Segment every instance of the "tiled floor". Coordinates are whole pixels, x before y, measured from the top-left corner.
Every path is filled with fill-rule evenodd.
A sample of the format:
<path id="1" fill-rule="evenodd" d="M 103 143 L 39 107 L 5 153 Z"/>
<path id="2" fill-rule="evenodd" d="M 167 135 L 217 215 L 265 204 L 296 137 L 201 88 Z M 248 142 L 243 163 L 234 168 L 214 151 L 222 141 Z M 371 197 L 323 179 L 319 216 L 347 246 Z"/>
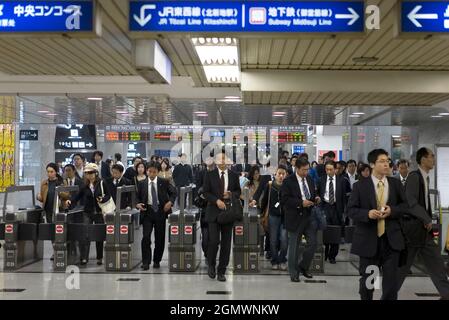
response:
<path id="1" fill-rule="evenodd" d="M 356 268 L 357 258 L 348 254 L 349 246 L 343 246 L 335 265 L 325 263 L 325 274 L 316 274 L 313 280 L 322 280 L 317 282 L 306 282 L 302 276 L 300 283 L 292 283 L 286 271 L 272 271 L 270 262 L 261 257 L 261 269 L 259 274 L 243 275 L 234 275 L 230 268 L 227 275 L 228 281 L 224 283 L 209 279 L 207 275 L 207 269 L 203 261 L 196 273 L 169 273 L 167 259 L 162 260 L 161 268 L 156 270 L 151 267 L 149 271 L 143 271 L 139 266 L 128 273 L 106 273 L 103 266 L 97 266 L 94 259 L 85 267 L 80 268 L 79 283 L 79 289 L 71 289 L 75 283 L 73 275 L 52 272 L 52 265 L 49 259 L 51 252 L 50 246 L 46 244 L 44 260 L 24 267 L 16 272 L 0 272 L 0 289 L 26 289 L 20 292 L 0 292 L 0 299 L 192 299 L 196 300 L 215 299 L 261 299 L 268 300 L 323 299 L 328 300 L 337 299 L 342 300 L 358 299 L 358 273 Z M 407 279 L 399 295 L 399 299 L 438 299 L 438 297 L 418 297 L 416 293 L 432 294 L 437 292 L 432 282 L 417 269 L 413 269 L 413 275 Z M 380 298 L 380 291 L 376 291 L 375 298 Z M 92 255 L 96 251 L 92 246 Z"/>

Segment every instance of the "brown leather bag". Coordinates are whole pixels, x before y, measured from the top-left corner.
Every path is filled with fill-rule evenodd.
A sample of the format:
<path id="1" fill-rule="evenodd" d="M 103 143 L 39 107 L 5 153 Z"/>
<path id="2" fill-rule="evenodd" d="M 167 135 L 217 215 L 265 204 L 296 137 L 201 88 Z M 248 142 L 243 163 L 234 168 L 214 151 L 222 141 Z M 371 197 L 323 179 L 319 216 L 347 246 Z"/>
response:
<path id="1" fill-rule="evenodd" d="M 264 231 L 267 232 L 269 231 L 269 213 L 270 203 L 271 189 L 272 183 L 270 180 L 269 185 L 268 203 L 262 215 L 260 223 Z"/>

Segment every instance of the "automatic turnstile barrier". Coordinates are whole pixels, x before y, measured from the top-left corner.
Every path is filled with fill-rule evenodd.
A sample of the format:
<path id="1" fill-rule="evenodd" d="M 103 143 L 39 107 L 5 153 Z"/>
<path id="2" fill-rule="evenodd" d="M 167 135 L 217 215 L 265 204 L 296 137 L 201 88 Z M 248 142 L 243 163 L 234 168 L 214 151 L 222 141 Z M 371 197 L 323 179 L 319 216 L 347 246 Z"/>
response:
<path id="1" fill-rule="evenodd" d="M 169 270 L 173 272 L 194 272 L 198 267 L 201 261 L 201 242 L 198 240 L 200 232 L 200 226 L 198 222 L 199 218 L 198 212 L 193 209 L 193 193 L 191 187 L 181 187 L 179 196 L 180 202 L 179 211 L 173 212 L 169 217 L 169 244 L 168 248 L 169 254 Z M 187 207 L 186 204 L 186 193 L 187 195 Z"/>
<path id="2" fill-rule="evenodd" d="M 249 188 L 244 188 L 243 193 L 244 199 L 243 220 L 235 223 L 233 229 L 233 259 L 234 273 L 259 273 L 259 253 L 260 249 L 259 238 L 259 222 L 260 216 L 256 207 L 249 207 Z"/>

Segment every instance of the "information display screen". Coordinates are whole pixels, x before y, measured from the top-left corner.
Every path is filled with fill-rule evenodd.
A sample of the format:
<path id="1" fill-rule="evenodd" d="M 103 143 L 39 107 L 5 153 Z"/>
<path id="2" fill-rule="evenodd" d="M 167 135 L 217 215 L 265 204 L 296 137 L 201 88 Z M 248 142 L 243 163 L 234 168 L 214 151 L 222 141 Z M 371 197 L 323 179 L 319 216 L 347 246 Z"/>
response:
<path id="1" fill-rule="evenodd" d="M 95 125 L 57 125 L 56 130 L 54 145 L 55 149 L 63 149 L 67 150 L 82 149 L 88 149 L 95 150 L 97 146 L 96 143 L 96 132 Z"/>

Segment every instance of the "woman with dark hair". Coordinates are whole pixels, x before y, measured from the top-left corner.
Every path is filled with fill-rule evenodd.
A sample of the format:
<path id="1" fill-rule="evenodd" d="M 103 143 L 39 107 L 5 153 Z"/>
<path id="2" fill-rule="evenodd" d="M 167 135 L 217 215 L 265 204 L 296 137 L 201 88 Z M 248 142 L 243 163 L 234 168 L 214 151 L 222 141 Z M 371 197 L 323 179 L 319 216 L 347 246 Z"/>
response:
<path id="1" fill-rule="evenodd" d="M 84 167 L 84 171 L 85 183 L 73 200 L 67 200 L 65 205 L 70 206 L 72 201 L 75 203 L 83 199 L 84 201 L 84 224 L 104 224 L 103 213 L 98 203 L 106 203 L 112 198 L 106 182 L 99 177 L 99 169 L 97 165 L 93 163 L 90 163 Z M 80 247 L 80 255 L 81 265 L 86 265 L 88 261 L 89 256 L 90 242 L 82 240 L 79 245 Z M 103 253 L 103 241 L 96 241 L 97 265 L 102 265 Z"/>
<path id="2" fill-rule="evenodd" d="M 169 159 L 167 158 L 163 158 L 161 164 L 161 169 L 159 172 L 158 177 L 163 178 L 167 180 L 169 180 L 170 184 L 174 185 L 174 182 L 172 177 L 172 173 L 170 169 L 171 168 Z"/>
<path id="3" fill-rule="evenodd" d="M 133 166 L 127 168 L 123 176 L 129 180 L 134 181 L 137 174 L 137 166 L 138 164 L 143 162 L 143 160 L 141 157 L 137 156 L 138 157 L 133 158 L 132 163 L 133 161 Z"/>
<path id="4" fill-rule="evenodd" d="M 52 223 L 53 214 L 54 210 L 54 201 L 56 193 L 56 187 L 64 184 L 63 179 L 58 172 L 59 168 L 56 163 L 49 163 L 46 167 L 47 177 L 41 183 L 40 191 L 37 196 L 37 200 L 41 202 L 45 213 L 47 223 Z"/>
<path id="5" fill-rule="evenodd" d="M 42 181 L 39 193 L 37 195 L 37 200 L 41 202 L 44 210 L 45 215 L 47 223 L 53 223 L 54 203 L 55 198 L 56 194 L 56 187 L 59 186 L 64 185 L 63 179 L 58 172 L 59 166 L 55 163 L 50 163 L 46 166 L 47 178 Z M 61 192 L 61 199 L 66 200 L 69 195 L 65 193 L 63 195 Z M 54 259 L 53 254 L 50 260 Z"/>
<path id="6" fill-rule="evenodd" d="M 135 177 L 134 176 L 134 181 L 137 186 L 139 184 L 137 183 L 144 180 L 147 178 L 146 171 L 146 165 L 142 162 L 141 162 L 136 165 L 136 171 L 137 173 Z"/>
<path id="7" fill-rule="evenodd" d="M 359 163 L 359 167 L 357 171 L 359 181 L 362 178 L 368 178 L 371 174 L 371 169 L 369 165 L 365 163 L 361 163 L 360 165 Z"/>
<path id="8" fill-rule="evenodd" d="M 316 168 L 318 165 L 319 164 L 315 161 L 312 161 L 311 166 L 311 168 Z"/>

